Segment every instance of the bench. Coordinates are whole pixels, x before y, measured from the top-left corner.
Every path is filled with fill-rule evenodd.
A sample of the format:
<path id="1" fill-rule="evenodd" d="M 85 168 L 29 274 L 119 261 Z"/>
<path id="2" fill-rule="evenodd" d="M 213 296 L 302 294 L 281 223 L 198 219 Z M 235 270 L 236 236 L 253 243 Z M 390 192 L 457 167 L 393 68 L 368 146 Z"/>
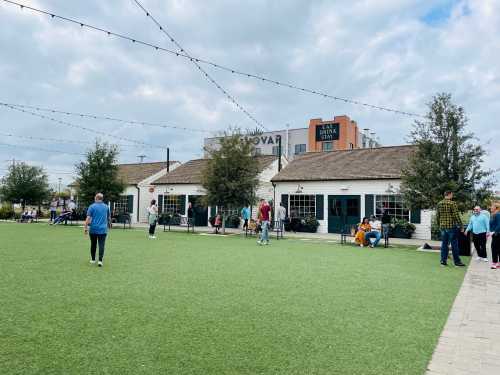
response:
<path id="1" fill-rule="evenodd" d="M 188 233 L 190 232 L 194 233 L 194 219 L 182 215 L 178 215 L 162 214 L 159 219 L 159 224 L 163 226 L 163 231 L 166 232 L 168 227 L 168 231 L 171 231 L 171 226 L 175 226 L 186 227 Z"/>
<path id="2" fill-rule="evenodd" d="M 114 219 L 114 222 L 123 224 L 123 229 L 127 229 L 127 225 L 129 230 L 130 229 L 132 228 L 131 223 L 131 217 L 129 213 L 119 213 L 118 215 L 112 218 L 112 222 Z M 73 214 L 71 217 L 71 223 L 72 221 Z"/>
<path id="3" fill-rule="evenodd" d="M 349 237 L 354 238 L 357 230 L 357 225 L 347 224 L 342 227 L 341 236 L 341 244 L 347 244 L 347 238 Z M 389 246 L 389 231 L 383 231 L 383 229 L 381 234 L 384 241 L 384 248 L 390 247 Z"/>

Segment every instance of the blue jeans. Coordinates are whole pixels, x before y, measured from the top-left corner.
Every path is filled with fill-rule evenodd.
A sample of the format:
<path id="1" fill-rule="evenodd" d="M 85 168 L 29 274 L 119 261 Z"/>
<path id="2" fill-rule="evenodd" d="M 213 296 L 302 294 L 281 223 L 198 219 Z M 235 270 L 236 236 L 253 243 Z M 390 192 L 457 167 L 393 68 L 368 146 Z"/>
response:
<path id="1" fill-rule="evenodd" d="M 269 226 L 269 221 L 262 221 L 261 224 L 261 241 L 265 241 L 268 242 L 269 240 L 268 230 Z"/>
<path id="2" fill-rule="evenodd" d="M 453 228 L 451 229 L 441 229 L 441 237 L 442 241 L 441 246 L 441 262 L 445 263 L 447 261 L 449 250 L 447 245 L 451 244 L 452 250 L 453 260 L 455 264 L 460 264 L 462 262 L 459 256 L 458 239 L 458 228 Z"/>
<path id="3" fill-rule="evenodd" d="M 378 231 L 371 231 L 365 234 L 365 236 L 366 242 L 367 240 L 369 244 L 370 242 L 370 238 L 375 238 L 375 240 L 373 243 L 373 247 L 377 246 L 381 238 L 381 233 Z"/>

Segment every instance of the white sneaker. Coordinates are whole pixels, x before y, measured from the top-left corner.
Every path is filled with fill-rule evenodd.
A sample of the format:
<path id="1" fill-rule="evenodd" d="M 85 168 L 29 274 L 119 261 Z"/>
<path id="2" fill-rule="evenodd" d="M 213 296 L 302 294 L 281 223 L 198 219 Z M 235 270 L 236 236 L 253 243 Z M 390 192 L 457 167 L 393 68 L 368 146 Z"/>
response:
<path id="1" fill-rule="evenodd" d="M 258 239 L 257 244 L 261 245 L 263 243 L 261 242 L 263 241 L 259 240 Z"/>
<path id="2" fill-rule="evenodd" d="M 474 259 L 477 261 L 483 260 L 482 259 L 482 258 L 478 256 Z"/>
<path id="3" fill-rule="evenodd" d="M 267 241 L 263 244 L 265 245 L 269 245 L 269 241 Z"/>
<path id="4" fill-rule="evenodd" d="M 481 258 L 481 260 L 483 260 L 485 262 L 489 262 L 488 258 Z"/>
<path id="5" fill-rule="evenodd" d="M 90 260 L 90 264 L 94 264 L 97 262 L 94 260 Z"/>
<path id="6" fill-rule="evenodd" d="M 103 262 L 101 261 L 99 261 L 98 264 L 99 267 L 102 267 L 103 266 Z"/>

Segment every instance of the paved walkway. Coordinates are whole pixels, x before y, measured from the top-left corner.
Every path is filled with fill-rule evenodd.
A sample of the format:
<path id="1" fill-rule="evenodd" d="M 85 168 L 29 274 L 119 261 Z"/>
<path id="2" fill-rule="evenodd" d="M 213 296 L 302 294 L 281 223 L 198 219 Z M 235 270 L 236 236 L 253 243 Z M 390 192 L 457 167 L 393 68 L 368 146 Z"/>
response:
<path id="1" fill-rule="evenodd" d="M 425 375 L 500 375 L 500 269 L 491 271 L 489 263 L 481 262 L 471 259 L 463 284 L 457 296 L 448 319 Z"/>

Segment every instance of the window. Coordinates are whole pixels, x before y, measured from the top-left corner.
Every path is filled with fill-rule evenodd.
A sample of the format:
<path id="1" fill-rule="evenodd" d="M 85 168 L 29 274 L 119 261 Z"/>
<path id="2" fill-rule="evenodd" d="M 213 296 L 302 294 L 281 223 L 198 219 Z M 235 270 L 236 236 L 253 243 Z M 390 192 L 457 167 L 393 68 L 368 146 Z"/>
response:
<path id="1" fill-rule="evenodd" d="M 235 215 L 235 216 L 239 216 L 241 211 L 240 209 L 231 209 L 227 208 L 227 209 L 223 207 L 219 207 L 218 213 L 220 213 L 224 215 L 227 219 L 227 217 Z"/>
<path id="2" fill-rule="evenodd" d="M 331 142 L 323 142 L 322 145 L 322 151 L 332 151 L 333 149 L 333 143 Z"/>
<path id="3" fill-rule="evenodd" d="M 254 154 L 257 156 L 262 154 L 262 152 L 261 148 L 255 148 L 254 150 Z"/>
<path id="4" fill-rule="evenodd" d="M 127 213 L 128 211 L 128 196 L 126 195 L 120 195 L 116 202 L 114 202 L 114 210 L 115 214 L 122 213 Z"/>
<path id="5" fill-rule="evenodd" d="M 353 143 L 350 143 L 349 146 L 350 149 L 354 149 L 354 147 Z"/>
<path id="6" fill-rule="evenodd" d="M 306 152 L 306 144 L 296 144 L 295 147 L 295 155 L 297 155 L 302 154 Z"/>
<path id="7" fill-rule="evenodd" d="M 298 194 L 296 195 L 290 195 L 290 213 L 292 216 L 292 213 L 298 217 L 303 218 L 312 216 L 316 216 L 316 195 L 308 195 Z"/>
<path id="8" fill-rule="evenodd" d="M 276 156 L 278 156 L 279 152 L 279 146 L 273 146 L 272 149 L 272 154 Z M 283 148 L 282 146 L 281 153 L 283 156 Z"/>
<path id="9" fill-rule="evenodd" d="M 395 218 L 402 219 L 409 221 L 410 218 L 409 213 L 409 209 L 405 205 L 402 199 L 402 195 L 376 195 L 375 203 L 376 215 L 377 217 L 381 217 L 385 209 L 388 212 L 390 216 Z"/>
<path id="10" fill-rule="evenodd" d="M 180 196 L 176 195 L 164 195 L 162 212 L 164 213 L 173 214 L 184 214 L 184 212 L 181 212 Z"/>

